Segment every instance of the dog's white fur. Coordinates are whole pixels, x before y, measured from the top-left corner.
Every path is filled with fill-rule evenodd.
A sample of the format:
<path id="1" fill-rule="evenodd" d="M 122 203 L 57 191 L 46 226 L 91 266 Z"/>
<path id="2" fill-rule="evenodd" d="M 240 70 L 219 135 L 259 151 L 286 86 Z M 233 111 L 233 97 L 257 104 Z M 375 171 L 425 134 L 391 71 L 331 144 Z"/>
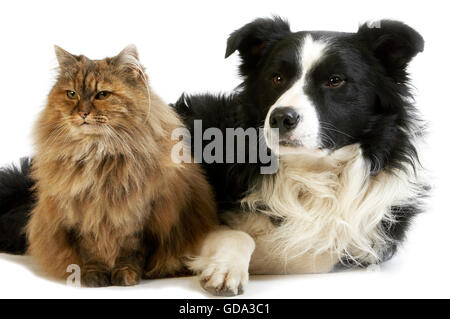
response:
<path id="1" fill-rule="evenodd" d="M 281 156 L 279 172 L 275 175 L 264 175 L 241 202 L 246 213 L 232 211 L 225 213 L 223 218 L 234 231 L 224 227 L 218 231 L 211 233 L 205 241 L 200 255 L 188 263 L 190 268 L 200 275 L 204 287 L 213 293 L 233 295 L 241 292 L 248 282 L 248 270 L 253 274 L 327 273 L 343 258 L 349 258 L 359 262 L 376 263 L 384 252 L 386 246 L 392 239 L 387 236 L 380 227 L 382 221 L 391 224 L 396 222 L 390 211 L 390 207 L 411 204 L 419 195 L 417 176 L 413 168 L 388 172 L 383 171 L 376 176 L 370 176 L 370 164 L 364 159 L 360 146 L 355 144 L 342 148 L 330 154 L 318 151 L 292 155 Z M 282 219 L 280 225 L 273 224 L 272 219 Z"/>
<path id="2" fill-rule="evenodd" d="M 273 111 L 279 107 L 292 107 L 301 117 L 300 123 L 293 131 L 290 136 L 290 140 L 299 144 L 308 149 L 314 149 L 320 147 L 320 126 L 316 108 L 304 90 L 308 73 L 321 59 L 326 51 L 327 43 L 321 40 L 313 40 L 311 36 L 307 35 L 299 46 L 298 53 L 298 59 L 301 66 L 302 73 L 295 83 L 285 92 L 276 101 L 270 108 L 266 117 L 264 125 L 266 141 L 269 147 L 274 150 L 278 150 L 277 153 L 282 154 L 297 153 L 299 149 L 295 148 L 275 145 L 278 141 L 277 132 L 270 128 L 270 117 Z"/>
<path id="3" fill-rule="evenodd" d="M 242 202 L 247 214 L 235 214 L 231 212 L 225 217 L 231 227 L 248 233 L 256 240 L 256 249 L 251 262 L 250 272 L 256 274 L 307 273 L 328 272 L 342 257 L 351 258 L 358 261 L 377 262 L 382 255 L 386 243 L 391 240 L 382 231 L 380 222 L 395 223 L 390 211 L 390 206 L 410 204 L 417 197 L 420 190 L 417 188 L 416 175 L 413 169 L 406 171 L 382 172 L 376 176 L 370 176 L 370 164 L 363 158 L 360 146 L 355 144 L 341 148 L 329 155 L 319 152 L 306 153 L 299 155 L 286 155 L 281 158 L 279 172 L 273 176 L 263 176 Z M 269 217 L 283 220 L 279 226 L 272 223 Z"/>

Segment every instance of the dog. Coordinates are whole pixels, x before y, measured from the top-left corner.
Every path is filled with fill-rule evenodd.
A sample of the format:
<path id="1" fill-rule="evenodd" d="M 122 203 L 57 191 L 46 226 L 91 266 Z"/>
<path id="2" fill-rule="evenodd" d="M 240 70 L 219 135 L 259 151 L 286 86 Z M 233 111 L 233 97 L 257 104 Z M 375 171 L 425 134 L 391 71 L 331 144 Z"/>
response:
<path id="1" fill-rule="evenodd" d="M 226 95 L 203 94 L 199 95 L 184 95 L 173 105 L 191 131 L 195 134 L 195 122 L 201 120 L 202 132 L 217 127 L 224 133 L 227 128 L 264 129 L 264 144 L 279 158 L 278 169 L 275 174 L 261 174 L 262 163 L 202 162 L 215 191 L 222 222 L 232 228 L 250 234 L 256 245 L 249 264 L 250 274 L 324 273 L 339 267 L 365 266 L 382 262 L 391 258 L 402 240 L 413 217 L 423 210 L 422 200 L 429 190 L 422 177 L 417 145 L 423 140 L 424 125 L 413 102 L 407 71 L 408 64 L 424 47 L 424 40 L 420 34 L 402 22 L 387 20 L 361 25 L 355 33 L 313 31 L 291 32 L 288 22 L 278 17 L 257 19 L 232 33 L 228 39 L 225 58 L 238 51 L 241 61 L 239 68 L 243 81 L 235 91 Z M 226 139 L 225 145 L 234 145 L 224 149 L 225 157 L 232 158 L 237 151 L 235 144 Z M 245 151 L 246 159 L 256 148 L 247 144 Z"/>

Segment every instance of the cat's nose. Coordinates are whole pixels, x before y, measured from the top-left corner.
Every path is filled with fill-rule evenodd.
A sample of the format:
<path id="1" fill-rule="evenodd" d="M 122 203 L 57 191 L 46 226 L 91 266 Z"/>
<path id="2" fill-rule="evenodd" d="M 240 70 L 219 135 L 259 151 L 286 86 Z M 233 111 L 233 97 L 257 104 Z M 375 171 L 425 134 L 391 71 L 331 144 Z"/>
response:
<path id="1" fill-rule="evenodd" d="M 80 112 L 78 112 L 78 113 L 83 120 L 85 120 L 90 113 L 91 112 L 82 111 Z"/>
<path id="2" fill-rule="evenodd" d="M 78 106 L 77 111 L 80 117 L 84 120 L 86 120 L 86 119 L 91 112 L 92 108 L 92 106 L 88 100 L 81 100 Z"/>

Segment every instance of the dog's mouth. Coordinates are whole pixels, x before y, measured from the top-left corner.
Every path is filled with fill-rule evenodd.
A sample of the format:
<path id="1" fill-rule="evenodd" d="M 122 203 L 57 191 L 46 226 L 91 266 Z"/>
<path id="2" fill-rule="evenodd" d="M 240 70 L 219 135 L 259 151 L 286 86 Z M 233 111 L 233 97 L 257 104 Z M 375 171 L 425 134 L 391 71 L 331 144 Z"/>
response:
<path id="1" fill-rule="evenodd" d="M 284 147 L 295 147 L 293 148 L 300 147 L 304 147 L 308 148 L 308 141 L 310 141 L 314 139 L 314 138 L 313 134 L 309 134 L 298 136 L 297 136 L 293 134 L 289 134 L 288 136 L 283 136 L 279 138 L 279 146 Z"/>
<path id="2" fill-rule="evenodd" d="M 301 141 L 302 140 L 292 139 L 294 140 L 288 139 L 283 139 L 279 141 L 279 146 L 284 147 L 302 147 L 303 145 Z"/>
<path id="3" fill-rule="evenodd" d="M 275 134 L 271 134 L 271 132 L 266 132 L 266 142 L 268 147 L 280 155 L 287 154 L 301 153 L 313 151 L 318 150 L 317 143 L 317 138 L 312 134 L 297 135 L 291 134 L 279 137 Z"/>

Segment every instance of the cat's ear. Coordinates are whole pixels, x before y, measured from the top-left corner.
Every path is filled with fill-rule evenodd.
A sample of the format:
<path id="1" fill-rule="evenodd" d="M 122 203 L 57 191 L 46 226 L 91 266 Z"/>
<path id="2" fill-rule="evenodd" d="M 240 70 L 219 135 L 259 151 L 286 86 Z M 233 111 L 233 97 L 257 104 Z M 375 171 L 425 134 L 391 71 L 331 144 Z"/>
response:
<path id="1" fill-rule="evenodd" d="M 137 77 L 141 76 L 146 77 L 144 67 L 140 64 L 138 52 L 136 46 L 131 44 L 127 46 L 116 56 L 112 59 L 112 63 L 121 69 L 131 71 L 133 75 Z"/>
<path id="2" fill-rule="evenodd" d="M 275 17 L 271 18 L 259 18 L 235 31 L 228 37 L 225 59 L 237 50 L 241 56 L 242 62 L 240 66 L 241 73 L 244 75 L 248 75 L 255 69 L 258 64 L 276 43 L 285 36 L 291 32 L 288 22 L 279 17 Z"/>
<path id="3" fill-rule="evenodd" d="M 117 66 L 120 67 L 124 67 L 126 68 L 134 66 L 140 66 L 139 57 L 137 49 L 135 45 L 129 44 L 131 45 L 126 46 L 118 55 L 112 58 L 112 63 Z"/>
<path id="4" fill-rule="evenodd" d="M 137 49 L 135 45 L 131 44 L 127 46 L 113 59 L 115 59 L 117 63 L 126 63 L 130 60 L 134 60 L 139 61 L 139 57 Z"/>
<path id="5" fill-rule="evenodd" d="M 385 69 L 388 75 L 392 77 L 396 80 L 402 80 L 406 75 L 406 68 L 408 64 L 415 55 L 424 50 L 424 40 L 420 34 L 412 28 L 402 22 L 390 20 L 382 20 L 374 23 L 366 23 L 360 27 L 357 33 L 357 37 L 370 49 Z"/>
<path id="6" fill-rule="evenodd" d="M 76 57 L 70 53 L 60 47 L 56 45 L 55 44 L 54 48 L 57 60 L 59 65 L 61 69 L 65 69 L 70 67 L 77 63 L 78 61 Z"/>

